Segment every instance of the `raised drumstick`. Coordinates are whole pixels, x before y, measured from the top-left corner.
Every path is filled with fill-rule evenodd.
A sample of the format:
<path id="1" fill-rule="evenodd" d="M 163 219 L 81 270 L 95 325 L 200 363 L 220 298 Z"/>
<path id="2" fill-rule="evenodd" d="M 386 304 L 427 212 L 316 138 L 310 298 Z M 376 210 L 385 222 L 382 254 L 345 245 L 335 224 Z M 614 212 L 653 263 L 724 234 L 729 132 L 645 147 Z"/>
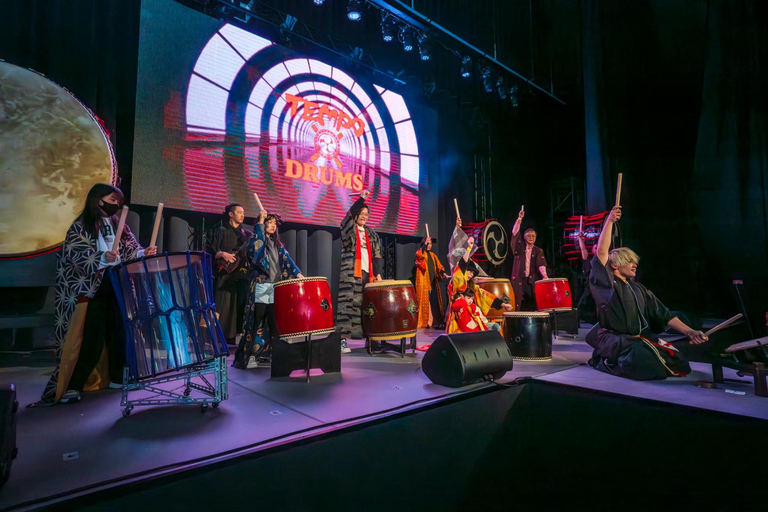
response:
<path id="1" fill-rule="evenodd" d="M 256 192 L 253 193 L 256 202 L 259 209 L 259 212 L 264 211 L 266 211 L 263 206 Z"/>
<path id="2" fill-rule="evenodd" d="M 429 232 L 428 224 L 425 223 L 426 233 L 427 239 L 430 240 L 431 240 L 431 238 Z"/>
<path id="3" fill-rule="evenodd" d="M 127 205 L 123 205 L 121 214 L 118 226 L 116 233 L 116 237 L 113 243 L 113 246 L 111 252 L 115 254 L 118 254 L 119 243 L 121 239 L 129 209 Z"/>
<path id="4" fill-rule="evenodd" d="M 618 173 L 617 189 L 616 196 L 616 201 L 615 206 L 620 206 L 621 191 L 622 185 L 622 173 Z"/>
<path id="5" fill-rule="evenodd" d="M 454 198 L 454 202 L 457 218 L 461 218 L 459 211 L 457 200 L 458 199 Z"/>
<path id="6" fill-rule="evenodd" d="M 155 246 L 156 241 L 159 230 L 160 222 L 161 222 L 164 205 L 163 203 L 158 203 L 158 206 L 156 215 L 152 234 L 150 242 L 149 247 Z"/>
<path id="7" fill-rule="evenodd" d="M 729 326 L 744 316 L 740 313 L 733 317 L 719 324 L 711 329 L 705 333 L 704 332 L 705 336 L 709 336 L 714 333 Z"/>
<path id="8" fill-rule="evenodd" d="M 579 233 L 583 233 L 583 214 L 582 216 L 581 214 L 580 219 Z"/>

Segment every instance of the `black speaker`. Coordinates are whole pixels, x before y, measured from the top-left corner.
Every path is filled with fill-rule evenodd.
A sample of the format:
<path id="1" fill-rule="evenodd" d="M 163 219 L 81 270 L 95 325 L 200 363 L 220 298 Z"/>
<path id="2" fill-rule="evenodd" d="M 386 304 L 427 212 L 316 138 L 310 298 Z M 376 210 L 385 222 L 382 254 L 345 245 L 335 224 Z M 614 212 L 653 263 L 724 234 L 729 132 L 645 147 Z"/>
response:
<path id="1" fill-rule="evenodd" d="M 422 369 L 429 379 L 436 384 L 452 387 L 459 387 L 481 381 L 490 376 L 495 380 L 501 378 L 505 373 L 513 369 L 513 357 L 501 334 L 495 331 L 480 331 L 467 333 L 443 334 L 434 341 L 427 351 L 422 361 Z"/>
<path id="2" fill-rule="evenodd" d="M 17 456 L 16 437 L 16 414 L 19 405 L 16 399 L 16 390 L 13 384 L 0 386 L 0 489 L 9 478 L 12 461 Z"/>

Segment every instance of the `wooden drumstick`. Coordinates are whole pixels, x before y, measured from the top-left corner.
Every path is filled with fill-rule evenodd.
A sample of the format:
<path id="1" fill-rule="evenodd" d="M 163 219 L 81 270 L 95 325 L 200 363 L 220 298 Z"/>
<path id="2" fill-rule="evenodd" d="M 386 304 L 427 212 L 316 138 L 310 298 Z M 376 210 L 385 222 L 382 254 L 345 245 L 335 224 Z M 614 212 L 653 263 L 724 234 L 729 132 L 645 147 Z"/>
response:
<path id="1" fill-rule="evenodd" d="M 163 203 L 158 203 L 158 206 L 156 215 L 152 234 L 150 242 L 149 247 L 155 246 L 156 241 L 159 230 L 160 222 L 161 222 L 164 205 Z"/>
<path id="2" fill-rule="evenodd" d="M 115 254 L 118 254 L 119 243 L 121 239 L 125 224 L 127 216 L 129 210 L 127 205 L 123 205 L 121 214 L 115 238 L 111 252 Z"/>
<path id="3" fill-rule="evenodd" d="M 581 214 L 580 219 L 579 233 L 583 233 L 583 214 L 582 216 Z"/>
<path id="4" fill-rule="evenodd" d="M 618 173 L 617 189 L 616 196 L 616 201 L 615 206 L 620 206 L 621 191 L 622 185 L 622 173 Z"/>
<path id="5" fill-rule="evenodd" d="M 743 315 L 740 313 L 733 317 L 719 324 L 711 329 L 705 333 L 704 332 L 705 336 L 709 336 L 714 333 L 729 326 L 742 317 Z"/>
<path id="6" fill-rule="evenodd" d="M 426 233 L 427 240 L 431 240 L 431 238 L 429 232 L 428 224 L 425 223 Z"/>
<path id="7" fill-rule="evenodd" d="M 457 218 L 461 218 L 459 211 L 457 200 L 458 199 L 454 198 L 454 202 Z"/>
<path id="8" fill-rule="evenodd" d="M 259 209 L 259 212 L 264 211 L 266 211 L 263 206 L 256 192 L 253 193 L 256 202 Z"/>

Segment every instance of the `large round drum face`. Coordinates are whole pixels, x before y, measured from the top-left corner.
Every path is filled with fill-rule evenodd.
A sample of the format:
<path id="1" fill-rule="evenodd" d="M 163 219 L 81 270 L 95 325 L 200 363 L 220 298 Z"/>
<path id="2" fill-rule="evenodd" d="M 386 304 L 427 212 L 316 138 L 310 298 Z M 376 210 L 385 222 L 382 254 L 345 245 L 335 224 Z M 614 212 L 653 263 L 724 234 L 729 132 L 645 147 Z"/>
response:
<path id="1" fill-rule="evenodd" d="M 61 244 L 69 227 L 82 209 L 89 189 L 96 183 L 113 183 L 115 169 L 113 153 L 105 133 L 92 113 L 66 90 L 39 74 L 24 68 L 0 61 L 0 257 L 28 255 L 46 251 Z M 24 222 L 20 219 L 35 219 L 31 222 Z"/>
<path id="2" fill-rule="evenodd" d="M 563 278 L 552 278 L 534 282 L 535 297 L 538 310 L 546 310 L 568 308 L 572 308 L 572 299 L 571 292 L 568 280 Z"/>
<path id="3" fill-rule="evenodd" d="M 415 290 L 411 282 L 406 280 L 397 281 L 393 280 L 367 283 L 363 291 L 362 306 L 362 328 L 367 338 L 371 340 L 395 340 L 414 336 L 417 330 L 418 318 L 418 306 L 416 300 Z"/>
<path id="4" fill-rule="evenodd" d="M 306 277 L 281 281 L 275 284 L 275 315 L 277 327 L 281 338 L 328 334 L 335 330 L 334 313 L 330 289 L 325 277 Z"/>

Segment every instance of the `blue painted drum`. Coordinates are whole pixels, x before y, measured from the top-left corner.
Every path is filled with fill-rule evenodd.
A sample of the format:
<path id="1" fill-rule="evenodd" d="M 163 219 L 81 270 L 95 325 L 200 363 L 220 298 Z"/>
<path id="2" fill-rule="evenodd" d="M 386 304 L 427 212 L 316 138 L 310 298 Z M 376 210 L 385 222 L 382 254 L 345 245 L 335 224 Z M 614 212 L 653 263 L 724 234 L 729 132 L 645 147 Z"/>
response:
<path id="1" fill-rule="evenodd" d="M 228 355 L 229 351 L 215 312 L 210 256 L 203 252 L 163 253 L 162 254 L 122 263 L 112 268 L 110 274 L 123 316 L 126 333 L 126 358 L 129 369 L 129 380 L 136 381 L 153 377 L 166 372 L 177 370 L 212 361 L 217 357 Z"/>

